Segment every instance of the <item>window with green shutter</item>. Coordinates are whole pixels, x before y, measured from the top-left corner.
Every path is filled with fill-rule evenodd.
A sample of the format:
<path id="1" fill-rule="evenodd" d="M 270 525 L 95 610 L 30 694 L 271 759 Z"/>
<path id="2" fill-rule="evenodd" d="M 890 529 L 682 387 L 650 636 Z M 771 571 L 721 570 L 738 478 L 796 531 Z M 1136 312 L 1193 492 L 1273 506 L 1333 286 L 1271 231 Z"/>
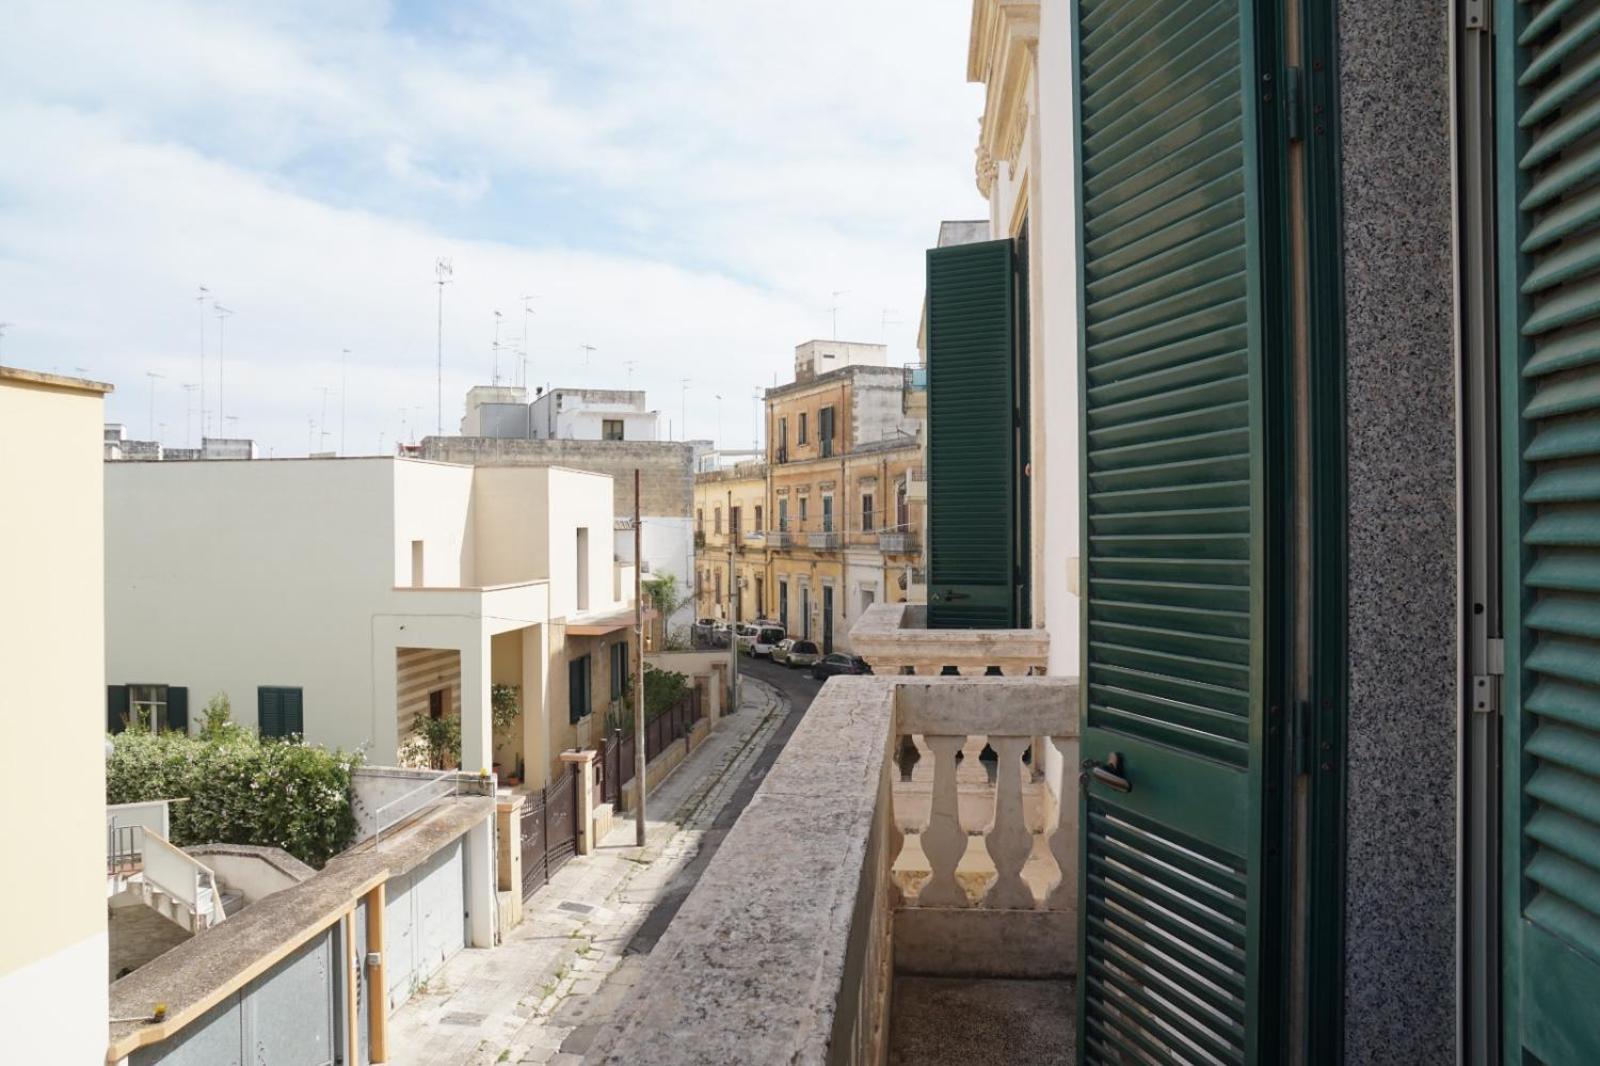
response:
<path id="1" fill-rule="evenodd" d="M 1593 1015 L 1600 998 L 1600 297 L 1600 141 L 1600 0 L 1526 0 L 1495 5 L 1500 266 L 1505 650 L 1504 704 L 1503 951 L 1504 1060 L 1564 1066 L 1600 1062 L 1600 1028 Z"/>
<path id="2" fill-rule="evenodd" d="M 1029 432 L 1025 397 L 1026 351 L 1018 313 L 1027 287 L 1018 280 L 1018 262 L 1012 240 L 1001 240 L 929 249 L 926 264 L 929 468 L 929 626 L 936 628 L 1012 628 L 1026 626 L 1027 556 L 1020 548 L 1026 535 L 1021 510 L 1027 495 L 1020 444 Z"/>
<path id="3" fill-rule="evenodd" d="M 592 712 L 592 686 L 591 679 L 592 661 L 591 656 L 587 654 L 569 661 L 569 722 L 575 724 Z"/>
<path id="4" fill-rule="evenodd" d="M 303 690 L 298 687 L 263 686 L 258 688 L 258 728 L 260 736 L 279 738 L 304 735 L 303 708 Z"/>

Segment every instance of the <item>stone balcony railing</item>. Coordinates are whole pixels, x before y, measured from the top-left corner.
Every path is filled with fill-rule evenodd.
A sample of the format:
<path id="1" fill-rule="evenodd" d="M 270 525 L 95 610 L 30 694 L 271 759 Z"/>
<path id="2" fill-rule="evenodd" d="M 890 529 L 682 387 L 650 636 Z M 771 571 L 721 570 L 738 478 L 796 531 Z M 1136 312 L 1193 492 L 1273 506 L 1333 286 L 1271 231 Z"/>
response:
<path id="1" fill-rule="evenodd" d="M 880 551 L 886 554 L 908 554 L 915 553 L 919 550 L 918 537 L 914 532 L 903 531 L 882 531 L 878 533 L 877 540 Z"/>
<path id="2" fill-rule="evenodd" d="M 1035 737 L 1045 736 L 1067 766 L 1076 765 L 1077 685 L 1073 678 L 833 678 L 821 692 L 656 947 L 629 1001 L 585 1061 L 623 1064 L 682 1064 L 707 1062 L 876 1063 L 885 1062 L 892 1021 L 888 1007 L 896 979 L 934 977 L 1052 980 L 1070 975 L 1076 953 L 1077 803 L 1058 804 L 1046 824 L 1033 825 L 1025 810 L 1023 754 Z M 931 799 L 919 812 L 902 811 L 895 782 L 905 771 L 896 758 L 912 736 L 930 753 Z M 995 785 L 981 820 L 963 813 L 962 778 L 976 767 L 960 756 L 973 739 L 996 753 Z"/>
<path id="3" fill-rule="evenodd" d="M 805 533 L 808 548 L 815 550 L 837 550 L 842 544 L 842 533 L 837 530 L 818 530 Z"/>
<path id="4" fill-rule="evenodd" d="M 979 676 L 995 671 L 1007 676 L 1042 673 L 1048 664 L 1049 634 L 1043 629 L 1000 630 L 953 629 L 927 629 L 927 606 L 909 603 L 877 603 L 867 609 L 851 630 L 850 639 L 854 652 L 868 661 L 879 676 L 906 673 L 920 675 L 940 675 L 948 668 L 963 676 Z"/>

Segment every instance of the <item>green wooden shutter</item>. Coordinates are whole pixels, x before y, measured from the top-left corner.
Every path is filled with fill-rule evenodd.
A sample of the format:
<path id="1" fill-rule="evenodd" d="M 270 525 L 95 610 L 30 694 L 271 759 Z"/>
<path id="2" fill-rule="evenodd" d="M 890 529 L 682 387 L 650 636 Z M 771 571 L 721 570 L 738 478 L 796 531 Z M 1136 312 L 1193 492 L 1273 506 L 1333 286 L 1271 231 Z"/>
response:
<path id="1" fill-rule="evenodd" d="M 167 728 L 172 731 L 181 732 L 188 732 L 188 691 L 187 687 L 168 686 L 166 712 Z"/>
<path id="2" fill-rule="evenodd" d="M 1600 997 L 1600 211 L 1600 153 L 1593 135 L 1600 126 L 1600 0 L 1550 1 L 1497 4 L 1499 177 L 1502 232 L 1500 264 L 1504 438 L 1506 670 L 1504 693 L 1504 1060 L 1568 1065 L 1600 1062 L 1600 1031 L 1593 1014 Z"/>
<path id="3" fill-rule="evenodd" d="M 258 732 L 263 737 L 274 737 L 282 735 L 282 713 L 281 698 L 277 689 L 260 686 L 258 690 Z"/>
<path id="4" fill-rule="evenodd" d="M 586 655 L 569 661 L 569 722 L 575 724 L 583 718 L 591 713 L 590 656 Z"/>
<path id="5" fill-rule="evenodd" d="M 926 261 L 929 469 L 929 625 L 935 628 L 1006 628 L 1018 626 L 1017 498 L 1015 431 L 1016 286 L 1012 241 L 1002 240 L 930 249 Z"/>
<path id="6" fill-rule="evenodd" d="M 1257 82 L 1252 0 L 1074 0 L 1073 8 L 1080 216 L 1084 522 L 1084 757 L 1119 769 L 1086 784 L 1081 822 L 1080 1062 L 1275 1062 L 1263 1014 L 1263 852 L 1266 502 L 1263 454 L 1264 327 L 1261 142 L 1252 87 Z"/>
<path id="7" fill-rule="evenodd" d="M 125 731 L 131 712 L 131 699 L 128 685 L 107 685 L 107 731 L 114 734 Z"/>
<path id="8" fill-rule="evenodd" d="M 283 735 L 304 736 L 303 706 L 303 690 L 299 688 L 286 688 L 281 690 L 283 711 Z"/>

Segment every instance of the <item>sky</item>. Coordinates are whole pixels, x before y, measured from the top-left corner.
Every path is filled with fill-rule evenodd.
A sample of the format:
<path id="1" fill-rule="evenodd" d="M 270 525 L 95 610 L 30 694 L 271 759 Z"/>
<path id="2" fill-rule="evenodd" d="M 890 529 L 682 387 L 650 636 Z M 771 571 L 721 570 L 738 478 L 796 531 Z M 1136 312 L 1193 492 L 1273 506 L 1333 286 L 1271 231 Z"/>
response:
<path id="1" fill-rule="evenodd" d="M 840 339 L 888 343 L 892 362 L 914 361 L 924 256 L 941 219 L 984 217 L 972 173 L 982 89 L 964 82 L 970 0 L 527 0 L 246 2 L 7 0 L 0 69 L 0 363 L 112 382 L 106 418 L 174 447 L 200 437 L 202 390 L 209 434 L 256 438 L 264 455 L 373 454 L 437 428 L 438 258 L 454 267 L 443 293 L 443 427 L 457 432 L 465 389 L 494 378 L 497 309 L 502 384 L 524 374 L 515 347 L 526 347 L 528 386 L 644 388 L 670 434 L 750 446 L 760 388 L 791 379 L 794 345 L 836 332 Z"/>

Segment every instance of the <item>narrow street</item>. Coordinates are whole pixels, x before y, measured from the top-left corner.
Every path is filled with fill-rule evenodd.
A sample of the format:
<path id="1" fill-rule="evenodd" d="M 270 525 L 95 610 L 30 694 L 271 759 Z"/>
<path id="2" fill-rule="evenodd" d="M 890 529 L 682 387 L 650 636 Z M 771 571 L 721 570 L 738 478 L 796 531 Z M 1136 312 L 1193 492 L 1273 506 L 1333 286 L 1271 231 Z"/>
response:
<path id="1" fill-rule="evenodd" d="M 390 1062 L 404 1064 L 577 1063 L 637 981 L 642 964 L 761 783 L 822 685 L 805 674 L 763 661 L 741 661 L 746 683 L 739 708 L 650 797 L 645 848 L 636 847 L 632 820 L 620 820 L 593 854 L 573 859 L 526 904 L 524 920 L 496 951 L 462 951 L 393 1015 L 390 1032 Z"/>

